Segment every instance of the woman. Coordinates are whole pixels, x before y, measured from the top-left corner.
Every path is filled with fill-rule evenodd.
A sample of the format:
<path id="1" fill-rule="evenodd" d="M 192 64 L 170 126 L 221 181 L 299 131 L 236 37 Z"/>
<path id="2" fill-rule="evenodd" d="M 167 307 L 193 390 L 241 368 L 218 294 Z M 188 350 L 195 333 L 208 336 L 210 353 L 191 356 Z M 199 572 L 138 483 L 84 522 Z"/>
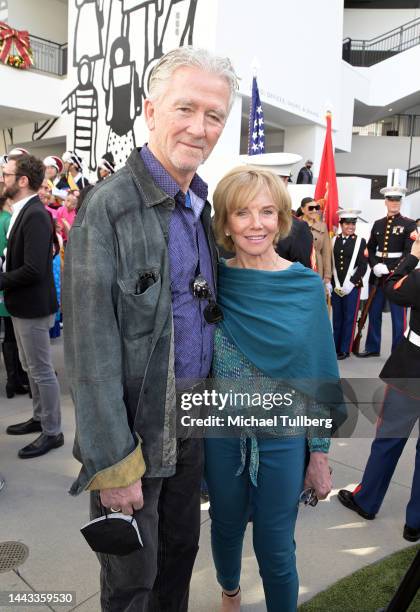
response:
<path id="1" fill-rule="evenodd" d="M 323 287 L 318 275 L 298 262 L 292 263 L 280 257 L 275 250 L 276 241 L 288 234 L 290 227 L 290 196 L 281 181 L 270 172 L 246 166 L 233 169 L 219 182 L 214 195 L 214 227 L 216 239 L 223 248 L 235 253 L 234 257 L 219 264 L 219 301 L 225 318 L 216 330 L 213 374 L 216 384 L 237 383 L 243 392 L 255 389 L 244 389 L 245 380 L 260 389 L 279 389 L 279 380 L 297 379 L 295 390 L 282 383 L 294 396 L 293 415 L 303 412 L 316 400 L 309 394 L 319 380 L 337 380 L 338 372 L 334 346 L 326 308 Z M 297 428 L 283 431 L 276 428 L 262 432 L 246 430 L 240 438 L 206 438 L 206 479 L 209 489 L 212 523 L 212 549 L 218 580 L 222 588 L 222 610 L 240 610 L 240 574 L 242 543 L 249 516 L 249 505 L 252 500 L 254 547 L 264 586 L 267 610 L 289 612 L 296 611 L 298 588 L 295 554 L 294 532 L 298 503 L 302 489 L 313 488 L 318 498 L 324 499 L 332 489 L 328 460 L 329 440 L 311 430 L 309 443 L 310 459 L 306 468 L 307 444 L 304 431 Z M 287 409 L 283 407 L 280 414 L 287 414 Z"/>
<path id="2" fill-rule="evenodd" d="M 332 274 L 331 268 L 332 264 L 331 244 L 327 226 L 324 222 L 320 221 L 320 213 L 321 207 L 319 203 L 308 197 L 302 199 L 300 208 L 303 214 L 302 218 L 309 226 L 312 232 L 316 256 L 317 271 L 326 285 L 330 283 Z"/>
<path id="3" fill-rule="evenodd" d="M 15 394 L 25 394 L 29 392 L 29 383 L 27 375 L 22 368 L 19 358 L 17 345 L 12 322 L 4 302 L 3 291 L 0 291 L 0 316 L 3 320 L 5 329 L 2 350 L 7 379 L 6 384 L 6 395 L 8 399 L 13 398 Z M 7 234 L 11 217 L 11 211 L 7 199 L 0 195 L 0 266 L 2 265 L 5 257 L 5 253 L 7 246 Z"/>

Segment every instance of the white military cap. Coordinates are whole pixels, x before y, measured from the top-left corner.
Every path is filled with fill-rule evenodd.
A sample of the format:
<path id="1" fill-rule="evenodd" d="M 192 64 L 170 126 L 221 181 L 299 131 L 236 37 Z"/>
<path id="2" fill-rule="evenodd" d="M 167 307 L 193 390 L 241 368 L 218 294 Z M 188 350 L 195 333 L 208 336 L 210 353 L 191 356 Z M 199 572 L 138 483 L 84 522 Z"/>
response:
<path id="1" fill-rule="evenodd" d="M 263 169 L 268 170 L 279 176 L 290 177 L 292 171 L 292 167 L 297 163 L 303 159 L 301 155 L 290 153 L 281 152 L 277 153 L 265 153 L 257 155 L 245 155 L 239 156 L 243 163 L 250 165 L 261 166 Z"/>
<path id="2" fill-rule="evenodd" d="M 350 219 L 354 220 L 361 219 L 360 215 L 362 211 L 357 209 L 342 209 L 338 211 L 339 220 L 340 222 L 345 221 Z"/>
<path id="3" fill-rule="evenodd" d="M 385 196 L 385 198 L 390 197 L 397 197 L 401 198 L 406 194 L 407 190 L 406 188 L 398 185 L 394 185 L 396 186 L 391 186 L 383 188 L 379 192 Z"/>

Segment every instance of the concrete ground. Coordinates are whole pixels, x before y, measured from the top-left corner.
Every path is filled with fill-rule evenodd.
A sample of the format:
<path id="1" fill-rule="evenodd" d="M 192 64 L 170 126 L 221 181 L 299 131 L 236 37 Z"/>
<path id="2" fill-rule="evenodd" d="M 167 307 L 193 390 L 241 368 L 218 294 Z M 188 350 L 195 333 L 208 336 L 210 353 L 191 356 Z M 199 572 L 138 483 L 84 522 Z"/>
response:
<path id="1" fill-rule="evenodd" d="M 88 519 L 88 494 L 83 494 L 76 498 L 70 497 L 67 492 L 79 468 L 71 453 L 74 430 L 74 417 L 65 377 L 61 338 L 53 341 L 54 360 L 62 390 L 63 429 L 66 441 L 65 446 L 39 458 L 24 461 L 17 458 L 17 451 L 36 436 L 7 436 L 4 431 L 8 425 L 31 417 L 31 403 L 27 396 L 6 400 L 4 393 L 4 372 L 0 371 L 0 471 L 6 479 L 6 485 L 0 493 L 0 541 L 21 541 L 29 547 L 29 556 L 18 572 L 0 573 L 0 591 L 74 591 L 77 603 L 64 609 L 75 609 L 81 612 L 96 612 L 100 610 L 99 596 L 98 563 L 78 531 Z M 330 453 L 333 470 L 334 488 L 328 499 L 315 508 L 303 507 L 299 513 L 296 534 L 300 590 L 299 601 L 303 602 L 344 576 L 410 544 L 401 537 L 405 519 L 405 507 L 409 497 L 414 464 L 415 440 L 410 439 L 396 471 L 381 511 L 374 522 L 367 522 L 342 506 L 335 497 L 339 488 L 355 486 L 360 481 L 370 448 L 371 438 L 335 439 Z M 207 508 L 203 505 L 200 549 L 192 578 L 190 610 L 194 612 L 210 612 L 218 609 L 220 602 L 220 589 L 215 579 L 210 547 L 210 523 Z M 249 526 L 244 547 L 242 579 L 243 609 L 249 612 L 261 612 L 265 610 L 263 591 L 252 547 L 252 525 Z M 384 340 L 381 357 L 362 360 L 352 357 L 340 363 L 342 376 L 352 378 L 376 378 L 390 350 L 390 317 L 388 313 L 384 319 Z M 374 433 L 374 426 L 367 420 L 361 419 L 363 435 Z M 29 608 L 33 610 L 63 609 L 52 605 Z M 27 608 L 0 606 L 1 611 Z"/>

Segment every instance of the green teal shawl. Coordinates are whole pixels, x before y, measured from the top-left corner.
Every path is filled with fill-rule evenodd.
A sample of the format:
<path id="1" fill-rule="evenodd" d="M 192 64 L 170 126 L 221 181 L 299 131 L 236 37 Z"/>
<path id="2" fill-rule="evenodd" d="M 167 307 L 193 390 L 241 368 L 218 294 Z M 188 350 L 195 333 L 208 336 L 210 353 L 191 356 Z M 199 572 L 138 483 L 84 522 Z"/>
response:
<path id="1" fill-rule="evenodd" d="M 288 269 L 281 271 L 271 271 L 231 268 L 222 260 L 219 265 L 218 278 L 218 301 L 223 311 L 224 319 L 221 325 L 225 334 L 256 367 L 271 378 L 286 381 L 318 402 L 337 402 L 337 385 L 339 374 L 331 326 L 328 315 L 323 284 L 318 274 L 298 263 L 293 263 Z"/>

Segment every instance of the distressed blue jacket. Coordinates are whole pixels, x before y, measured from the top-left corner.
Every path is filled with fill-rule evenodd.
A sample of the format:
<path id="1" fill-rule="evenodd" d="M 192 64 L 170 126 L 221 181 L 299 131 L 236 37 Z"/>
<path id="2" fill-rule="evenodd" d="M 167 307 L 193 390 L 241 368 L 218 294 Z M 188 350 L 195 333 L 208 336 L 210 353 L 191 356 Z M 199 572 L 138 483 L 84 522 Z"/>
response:
<path id="1" fill-rule="evenodd" d="M 86 488 L 91 490 L 127 486 L 141 477 L 164 477 L 174 475 L 176 462 L 176 421 L 173 328 L 167 242 L 169 221 L 176 202 L 155 185 L 138 152 L 134 150 L 128 159 L 125 167 L 93 189 L 78 213 L 72 228 L 66 250 L 63 289 L 63 308 L 65 361 L 71 394 L 76 410 L 76 433 L 73 455 L 83 464 L 80 473 L 70 492 L 76 495 Z M 216 279 L 216 250 L 211 230 L 211 207 L 207 202 L 201 215 L 213 260 L 213 272 Z M 139 289 L 139 278 L 147 273 L 154 282 L 144 290 Z"/>

